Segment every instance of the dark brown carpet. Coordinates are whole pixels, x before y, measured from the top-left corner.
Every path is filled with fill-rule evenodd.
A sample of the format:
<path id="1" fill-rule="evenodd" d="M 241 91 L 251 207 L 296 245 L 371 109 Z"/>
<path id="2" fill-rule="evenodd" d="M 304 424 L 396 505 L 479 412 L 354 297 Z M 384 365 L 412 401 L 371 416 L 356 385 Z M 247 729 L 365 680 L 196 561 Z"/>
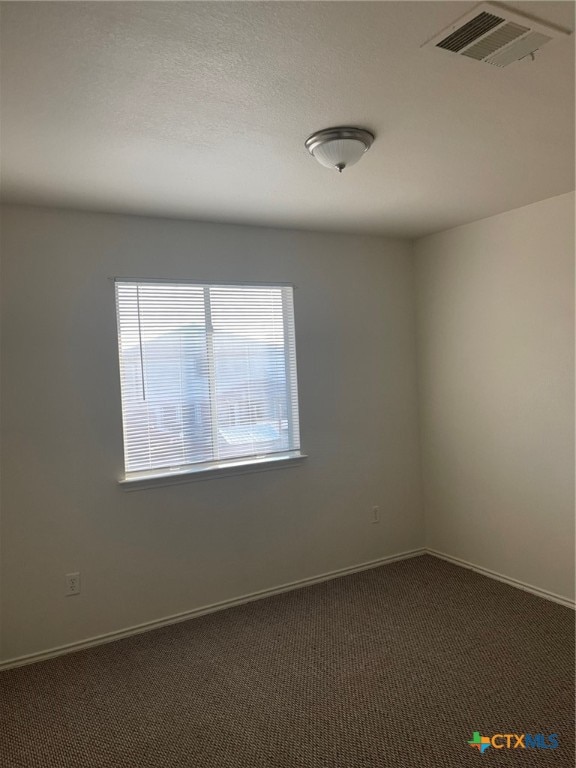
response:
<path id="1" fill-rule="evenodd" d="M 574 615 L 567 609 L 426 555 L 310 587 L 50 661 L 0 673 L 0 744 L 2 768 L 180 768 L 334 768 L 510 766 L 573 766 Z M 497 750 L 491 747 L 482 755 L 467 744 L 474 730 L 488 736 L 497 733 L 558 733 L 561 741 L 558 750 Z"/>

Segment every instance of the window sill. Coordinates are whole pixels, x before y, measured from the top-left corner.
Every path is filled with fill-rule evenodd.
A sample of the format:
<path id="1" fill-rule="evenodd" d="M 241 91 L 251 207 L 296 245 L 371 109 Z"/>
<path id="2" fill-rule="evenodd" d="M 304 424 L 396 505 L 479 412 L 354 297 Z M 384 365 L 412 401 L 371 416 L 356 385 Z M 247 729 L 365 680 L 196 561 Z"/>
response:
<path id="1" fill-rule="evenodd" d="M 197 468 L 189 468 L 160 473 L 148 473 L 120 480 L 118 484 L 126 491 L 134 491 L 198 481 L 285 468 L 301 464 L 308 455 L 298 452 L 289 452 L 272 458 L 266 457 L 259 459 L 242 460 L 231 462 L 224 462 L 220 465 Z"/>

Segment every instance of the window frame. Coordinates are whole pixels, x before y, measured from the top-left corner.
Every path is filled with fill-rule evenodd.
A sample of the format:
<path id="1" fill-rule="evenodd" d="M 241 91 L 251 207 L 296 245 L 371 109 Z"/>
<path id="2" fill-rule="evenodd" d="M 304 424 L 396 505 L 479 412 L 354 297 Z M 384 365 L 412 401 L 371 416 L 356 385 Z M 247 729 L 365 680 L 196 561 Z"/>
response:
<path id="1" fill-rule="evenodd" d="M 300 408 L 296 348 L 295 306 L 296 285 L 285 282 L 253 281 L 204 281 L 187 278 L 140 278 L 115 276 L 111 279 L 113 284 L 116 315 L 116 330 L 118 373 L 118 380 L 120 384 L 120 411 L 122 423 L 122 452 L 124 472 L 117 482 L 123 489 L 129 491 L 178 484 L 207 479 L 266 471 L 296 466 L 309 457 L 302 450 L 300 441 L 299 447 L 273 453 L 192 463 L 171 469 L 167 467 L 132 472 L 126 471 L 126 455 L 124 439 L 124 420 L 125 416 L 122 386 L 122 369 L 120 345 L 120 320 L 117 287 L 117 283 L 184 285 L 190 285 L 204 288 L 204 309 L 206 313 L 207 352 L 213 351 L 213 328 L 210 313 L 210 287 L 220 288 L 235 287 L 292 288 L 292 301 L 287 305 L 286 295 L 282 291 L 282 319 L 285 331 L 284 338 L 288 339 L 288 329 L 292 337 L 296 385 L 295 398 L 291 390 L 290 343 L 284 343 L 284 359 L 286 368 L 287 408 L 287 423 L 289 434 L 289 445 L 293 445 L 293 434 L 295 427 L 300 436 Z M 209 389 L 212 397 L 216 379 L 213 366 L 209 375 Z M 211 402 L 211 424 L 217 425 L 217 409 L 213 411 Z"/>

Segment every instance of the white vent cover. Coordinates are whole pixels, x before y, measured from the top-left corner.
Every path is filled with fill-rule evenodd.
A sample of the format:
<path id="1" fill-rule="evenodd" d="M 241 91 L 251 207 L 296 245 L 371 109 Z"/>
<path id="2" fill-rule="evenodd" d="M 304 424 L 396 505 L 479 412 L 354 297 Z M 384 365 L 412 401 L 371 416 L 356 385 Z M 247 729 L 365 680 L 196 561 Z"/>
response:
<path id="1" fill-rule="evenodd" d="M 423 47 L 431 47 L 443 52 L 453 53 L 500 67 L 504 67 L 532 53 L 554 38 L 566 36 L 571 33 L 488 3 L 483 3 L 426 43 Z"/>

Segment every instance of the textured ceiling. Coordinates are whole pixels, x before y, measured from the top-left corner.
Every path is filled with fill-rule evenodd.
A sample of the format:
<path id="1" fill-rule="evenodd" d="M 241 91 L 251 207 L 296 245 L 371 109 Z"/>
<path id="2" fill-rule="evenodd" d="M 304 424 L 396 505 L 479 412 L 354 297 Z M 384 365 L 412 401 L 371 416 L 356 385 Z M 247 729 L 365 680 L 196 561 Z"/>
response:
<path id="1" fill-rule="evenodd" d="M 96 210 L 319 229 L 373 232 L 414 237 L 517 207 L 574 189 L 574 35 L 551 42 L 537 56 L 501 69 L 420 46 L 476 4 L 465 2 L 12 2 L 2 4 L 2 191 L 4 200 Z M 376 132 L 376 143 L 361 162 L 340 176 L 316 164 L 302 144 L 311 131 L 339 124 L 358 124 Z M 574 6 L 572 2 L 513 2 L 507 6 L 574 29 Z"/>

